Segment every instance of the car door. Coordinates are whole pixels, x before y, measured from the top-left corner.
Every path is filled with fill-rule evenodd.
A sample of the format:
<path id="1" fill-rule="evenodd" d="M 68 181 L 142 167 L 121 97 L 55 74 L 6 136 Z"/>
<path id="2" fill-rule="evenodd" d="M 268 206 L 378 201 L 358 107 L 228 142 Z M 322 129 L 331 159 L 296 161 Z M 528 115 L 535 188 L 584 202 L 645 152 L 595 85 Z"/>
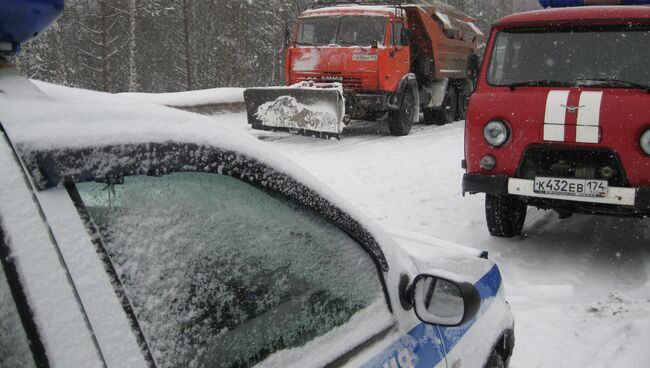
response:
<path id="1" fill-rule="evenodd" d="M 8 142 L 0 124 L 0 180 L 0 259 L 2 266 L 1 277 L 5 277 L 6 285 L 0 296 L 1 311 L 0 348 L 0 361 L 7 358 L 7 365 L 0 366 L 17 367 L 35 365 L 39 367 L 57 366 L 66 367 L 101 367 L 105 366 L 100 352 L 74 285 L 71 280 L 39 205 L 30 179 L 23 170 L 21 163 Z M 24 338 L 29 339 L 27 350 L 24 345 Z"/>
<path id="2" fill-rule="evenodd" d="M 320 367 L 336 359 L 341 354 L 393 325 L 393 318 L 387 307 L 379 273 L 372 257 L 349 236 L 317 215 L 232 177 L 210 173 L 185 172 L 159 176 L 131 176 L 120 179 L 119 184 L 77 183 L 76 190 L 88 217 L 86 227 L 95 227 L 101 241 L 100 250 L 111 260 L 124 292 L 128 297 L 158 367 L 223 367 L 284 366 Z M 363 330 L 351 333 L 363 325 Z"/>
<path id="3" fill-rule="evenodd" d="M 347 233 L 304 206 L 235 178 L 211 172 L 182 172 L 159 176 L 114 176 L 103 183 L 89 181 L 38 192 L 46 214 L 52 214 L 53 233 L 64 242 L 76 240 L 65 236 L 73 227 L 69 209 L 76 209 L 78 220 L 93 237 L 94 243 L 109 272 L 116 275 L 114 286 L 135 319 L 152 358 L 159 367 L 187 366 L 236 367 L 260 364 L 267 366 L 325 366 L 393 326 L 395 321 L 389 309 L 378 261 Z M 295 351 L 299 347 L 303 361 L 298 360 Z M 54 160 L 60 165 L 66 159 Z"/>
<path id="4" fill-rule="evenodd" d="M 222 367 L 275 366 L 323 367 L 348 366 L 386 367 L 435 366 L 444 367 L 444 349 L 436 327 L 422 325 L 411 309 L 396 305 L 398 290 L 388 290 L 383 278 L 404 278 L 398 268 L 390 269 L 379 245 L 359 223 L 313 191 L 293 179 L 255 161 L 203 147 L 197 155 L 195 146 L 152 146 L 108 147 L 78 151 L 33 152 L 30 156 L 32 176 L 40 178 L 38 196 L 57 240 L 67 251 L 71 266 L 91 253 L 98 253 L 104 268 L 112 279 L 113 294 L 118 295 L 139 345 L 150 365 L 159 367 L 198 366 Z M 90 283 L 84 303 L 97 303 Z M 99 327 L 107 324 L 102 315 L 89 314 Z M 84 279 L 81 272 L 75 279 Z"/>

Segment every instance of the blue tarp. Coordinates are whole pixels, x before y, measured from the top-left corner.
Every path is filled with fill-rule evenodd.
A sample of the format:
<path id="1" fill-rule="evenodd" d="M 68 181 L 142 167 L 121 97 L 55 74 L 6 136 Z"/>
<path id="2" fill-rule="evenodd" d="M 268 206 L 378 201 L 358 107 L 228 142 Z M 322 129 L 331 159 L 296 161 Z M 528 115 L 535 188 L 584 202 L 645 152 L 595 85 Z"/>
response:
<path id="1" fill-rule="evenodd" d="M 10 44 L 15 52 L 19 49 L 20 44 L 36 36 L 48 28 L 59 16 L 63 12 L 64 0 L 0 0 L 0 43 Z"/>

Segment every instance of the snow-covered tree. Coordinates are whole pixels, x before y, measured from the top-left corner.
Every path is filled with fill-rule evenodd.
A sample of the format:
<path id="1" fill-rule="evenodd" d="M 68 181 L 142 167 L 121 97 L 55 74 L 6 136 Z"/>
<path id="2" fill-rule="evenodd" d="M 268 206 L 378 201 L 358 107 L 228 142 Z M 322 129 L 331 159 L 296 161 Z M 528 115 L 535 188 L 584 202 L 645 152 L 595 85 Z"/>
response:
<path id="1" fill-rule="evenodd" d="M 129 91 L 164 92 L 227 86 L 253 86 L 282 84 L 287 30 L 292 30 L 299 13 L 314 4 L 315 0 L 270 0 L 264 1 L 242 0 L 69 0 L 59 22 L 43 35 L 25 45 L 25 51 L 14 60 L 25 75 L 38 79 L 81 87 L 114 92 Z M 444 0 L 477 19 L 478 25 L 486 34 L 494 21 L 511 12 L 540 8 L 536 0 Z"/>

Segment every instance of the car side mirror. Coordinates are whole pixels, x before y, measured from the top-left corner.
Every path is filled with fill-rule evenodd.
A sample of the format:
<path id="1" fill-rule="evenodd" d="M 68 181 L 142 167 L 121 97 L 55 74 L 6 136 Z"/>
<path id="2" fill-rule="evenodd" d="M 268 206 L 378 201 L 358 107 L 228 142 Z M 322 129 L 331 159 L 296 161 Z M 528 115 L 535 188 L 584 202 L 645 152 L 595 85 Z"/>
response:
<path id="1" fill-rule="evenodd" d="M 423 274 L 416 277 L 409 291 L 409 294 L 417 316 L 423 323 L 452 327 L 461 325 L 472 319 L 477 313 L 480 307 L 481 300 L 480 295 L 476 288 L 471 283 L 463 282 L 456 282 L 430 275 Z"/>
<path id="2" fill-rule="evenodd" d="M 410 44 L 410 40 L 412 35 L 412 31 L 410 29 L 404 28 L 401 30 L 400 41 L 400 45 L 403 46 L 407 46 Z"/>

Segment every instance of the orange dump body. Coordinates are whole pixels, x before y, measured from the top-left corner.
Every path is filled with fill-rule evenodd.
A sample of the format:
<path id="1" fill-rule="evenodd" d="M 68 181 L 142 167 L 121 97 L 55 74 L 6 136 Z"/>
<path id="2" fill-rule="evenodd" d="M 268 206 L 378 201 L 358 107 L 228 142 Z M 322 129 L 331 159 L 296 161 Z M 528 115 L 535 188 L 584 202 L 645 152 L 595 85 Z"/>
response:
<path id="1" fill-rule="evenodd" d="M 435 78 L 467 78 L 467 65 L 469 56 L 474 53 L 478 46 L 477 36 L 483 34 L 474 25 L 475 20 L 460 13 L 445 14 L 442 10 L 431 7 L 410 6 L 405 8 L 409 23 L 414 31 L 413 45 L 418 45 L 418 57 L 427 57 L 433 59 Z"/>

